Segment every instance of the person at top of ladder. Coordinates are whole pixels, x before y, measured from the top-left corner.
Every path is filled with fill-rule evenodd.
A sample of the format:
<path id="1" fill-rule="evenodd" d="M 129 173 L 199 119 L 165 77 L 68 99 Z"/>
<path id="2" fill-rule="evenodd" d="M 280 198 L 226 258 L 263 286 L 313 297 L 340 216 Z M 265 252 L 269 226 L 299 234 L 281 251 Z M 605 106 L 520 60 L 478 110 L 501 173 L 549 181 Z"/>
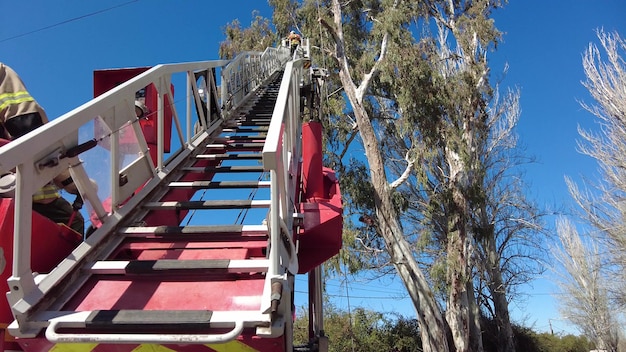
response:
<path id="1" fill-rule="evenodd" d="M 291 55 L 292 57 L 294 53 L 297 48 L 301 43 L 301 39 L 300 35 L 291 30 L 287 38 L 288 39 L 291 50 Z"/>
<path id="2" fill-rule="evenodd" d="M 0 62 L 0 139 L 4 139 L 0 146 L 20 137 L 48 122 L 47 116 L 42 108 L 28 92 L 23 82 L 16 72 L 8 66 Z M 69 192 L 78 196 L 78 191 L 70 175 L 69 170 L 65 170 L 46 185 L 33 194 L 33 210 L 57 223 L 63 223 L 82 235 L 84 231 L 84 219 L 76 207 L 80 204 L 76 202 L 74 207 L 58 193 L 60 187 Z M 0 175 L 0 197 L 14 197 L 15 175 L 11 173 Z"/>

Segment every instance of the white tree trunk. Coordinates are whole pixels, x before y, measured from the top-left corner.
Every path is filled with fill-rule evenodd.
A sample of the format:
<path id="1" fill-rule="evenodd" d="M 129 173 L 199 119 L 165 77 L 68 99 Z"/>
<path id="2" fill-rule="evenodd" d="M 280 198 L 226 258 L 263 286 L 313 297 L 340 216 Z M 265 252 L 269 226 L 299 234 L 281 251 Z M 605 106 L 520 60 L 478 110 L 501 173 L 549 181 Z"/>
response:
<path id="1" fill-rule="evenodd" d="M 465 176 L 466 172 L 465 167 L 457 151 L 446 146 L 445 154 L 449 169 L 450 186 L 452 190 L 452 198 L 453 204 L 450 208 L 452 213 L 449 222 L 449 228 L 447 248 L 447 268 L 446 279 L 449 291 L 447 299 L 446 317 L 457 352 L 468 352 L 470 339 L 470 323 L 469 296 L 467 290 L 467 284 L 470 279 L 470 271 L 468 262 L 467 235 L 467 229 L 466 200 L 462 190 L 467 181 Z M 445 144 L 452 144 L 447 140 Z M 444 141 L 446 136 L 441 136 Z"/>
<path id="2" fill-rule="evenodd" d="M 494 308 L 494 314 L 498 331 L 498 352 L 515 352 L 515 347 L 513 337 L 513 332 L 510 320 L 506 290 L 502 278 L 502 273 L 500 269 L 500 256 L 498 255 L 493 231 L 484 238 L 484 243 L 487 258 L 486 269 L 489 275 L 490 281 L 488 284 L 493 300 Z"/>
<path id="3" fill-rule="evenodd" d="M 378 147 L 378 141 L 368 116 L 362 105 L 358 104 L 355 98 L 355 92 L 350 84 L 349 76 L 342 70 L 340 74 L 344 89 L 352 104 L 365 149 L 365 153 L 369 164 L 371 180 L 375 191 L 375 198 L 377 223 L 379 230 L 385 241 L 388 252 L 394 265 L 407 289 L 416 309 L 422 337 L 423 352 L 442 352 L 449 351 L 446 335 L 446 330 L 442 315 L 424 274 L 419 267 L 405 238 L 399 221 L 399 217 L 393 206 L 391 195 L 391 189 L 384 171 L 384 165 L 382 156 Z"/>
<path id="4" fill-rule="evenodd" d="M 334 29 L 330 28 L 336 44 L 335 57 L 339 65 L 339 75 L 342 85 L 354 112 L 360 136 L 363 142 L 365 153 L 369 166 L 371 180 L 374 190 L 375 207 L 378 230 L 385 241 L 387 250 L 394 265 L 408 291 L 416 310 L 422 338 L 422 347 L 424 352 L 449 352 L 445 323 L 434 295 L 424 274 L 419 267 L 409 244 L 404 235 L 399 219 L 399 215 L 393 205 L 391 194 L 392 190 L 386 176 L 384 163 L 378 140 L 368 115 L 362 103 L 364 95 L 371 79 L 376 73 L 378 64 L 384 60 L 387 40 L 387 34 L 383 36 L 380 54 L 369 73 L 364 75 L 361 84 L 357 87 L 352 79 L 347 58 L 344 51 L 344 38 L 343 34 L 341 5 L 338 0 L 332 0 L 332 9 L 334 20 Z"/>

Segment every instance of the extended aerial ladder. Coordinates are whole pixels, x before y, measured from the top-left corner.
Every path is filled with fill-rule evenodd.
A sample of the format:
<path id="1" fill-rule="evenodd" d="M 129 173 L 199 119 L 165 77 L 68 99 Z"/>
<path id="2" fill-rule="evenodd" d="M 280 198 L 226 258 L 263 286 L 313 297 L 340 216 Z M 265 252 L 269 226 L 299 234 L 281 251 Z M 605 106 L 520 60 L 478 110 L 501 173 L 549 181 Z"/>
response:
<path id="1" fill-rule="evenodd" d="M 95 99 L 0 148 L 0 172 L 15 171 L 17 182 L 14 199 L 0 200 L 1 245 L 7 264 L 0 279 L 7 282 L 7 302 L 0 309 L 3 320 L 0 342 L 4 351 L 293 351 L 294 276 L 309 273 L 309 344 L 296 350 L 325 351 L 326 341 L 323 332 L 320 265 L 339 251 L 341 244 L 341 203 L 338 183 L 332 171 L 322 167 L 318 92 L 324 76 L 322 70 L 311 68 L 306 39 L 292 58 L 285 47 L 240 54 L 236 59 L 163 65 L 146 68 L 95 71 L 94 76 Z M 32 193 L 65 168 L 69 168 L 95 226 L 87 239 L 32 212 Z M 144 110 L 137 114 L 137 100 Z"/>

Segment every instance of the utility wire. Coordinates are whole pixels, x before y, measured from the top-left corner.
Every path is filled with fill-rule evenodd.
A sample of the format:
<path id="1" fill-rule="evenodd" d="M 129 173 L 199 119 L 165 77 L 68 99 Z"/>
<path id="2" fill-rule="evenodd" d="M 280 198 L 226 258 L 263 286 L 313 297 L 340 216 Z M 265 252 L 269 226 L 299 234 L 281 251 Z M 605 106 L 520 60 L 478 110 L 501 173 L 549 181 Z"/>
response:
<path id="1" fill-rule="evenodd" d="M 404 298 L 400 298 L 384 296 L 357 296 L 351 295 L 350 298 L 362 299 L 366 299 L 387 300 L 395 300 L 393 301 L 402 300 L 408 298 L 408 297 Z M 331 297 L 342 298 L 346 298 L 346 294 L 325 294 L 326 296 Z M 308 292 L 306 291 L 298 290 L 294 290 L 295 293 L 304 294 L 308 294 Z"/>
<path id="2" fill-rule="evenodd" d="M 350 302 L 349 283 L 346 272 L 347 270 L 344 273 L 346 293 L 347 305 L 347 309 L 349 321 L 350 336 L 351 342 L 351 346 L 352 352 L 356 351 L 355 350 L 354 347 L 354 342 L 353 325 L 351 307 Z"/>
<path id="3" fill-rule="evenodd" d="M 10 37 L 6 38 L 0 40 L 0 44 L 1 43 L 14 39 L 22 37 L 43 31 L 52 28 L 65 24 L 89 17 L 99 14 L 121 7 L 128 5 L 135 2 L 137 2 L 140 0 L 131 0 L 121 4 L 93 12 L 83 15 L 72 18 L 50 25 L 27 32 Z"/>

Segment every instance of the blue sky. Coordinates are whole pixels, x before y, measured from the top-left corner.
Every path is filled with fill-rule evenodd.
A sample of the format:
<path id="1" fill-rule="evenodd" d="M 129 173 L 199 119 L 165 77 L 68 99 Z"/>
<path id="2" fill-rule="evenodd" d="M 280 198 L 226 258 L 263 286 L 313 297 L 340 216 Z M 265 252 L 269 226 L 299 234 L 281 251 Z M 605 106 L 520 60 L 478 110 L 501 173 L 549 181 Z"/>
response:
<path id="1" fill-rule="evenodd" d="M 103 0 L 95 1 L 73 0 L 10 1 L 11 11 L 0 11 L 0 61 L 12 66 L 22 77 L 32 94 L 45 108 L 50 118 L 56 117 L 88 101 L 92 96 L 92 72 L 97 69 L 156 65 L 154 64 L 218 59 L 218 45 L 223 38 L 222 27 L 236 17 L 245 25 L 250 22 L 252 9 L 258 9 L 263 16 L 270 17 L 271 13 L 265 0 L 196 1 L 186 0 Z M 505 62 L 510 66 L 502 82 L 502 87 L 520 87 L 522 113 L 518 131 L 521 143 L 525 145 L 528 153 L 537 157 L 539 162 L 527 166 L 527 182 L 531 185 L 530 194 L 539 204 L 553 208 L 567 207 L 570 201 L 563 178 L 566 174 L 577 179 L 579 175 L 594 176 L 596 164 L 576 151 L 577 127 L 598 128 L 590 114 L 581 108 L 578 101 L 592 102 L 583 86 L 582 53 L 590 42 L 596 42 L 595 29 L 601 27 L 608 31 L 616 30 L 626 37 L 626 3 L 622 0 L 570 0 L 566 1 L 512 0 L 507 6 L 495 13 L 496 26 L 505 33 L 497 52 L 490 54 L 493 73 L 501 72 Z M 363 306 L 382 311 L 395 311 L 411 316 L 415 313 L 408 300 L 395 298 L 405 296 L 397 283 L 373 283 L 351 282 L 349 302 L 339 281 L 335 279 L 328 284 L 333 300 L 340 306 Z M 558 319 L 549 277 L 538 280 L 525 290 L 529 295 L 525 302 L 517 302 L 512 305 L 514 319 L 548 332 L 550 319 L 556 332 L 574 330 Z M 9 1 L 0 0 L 5 10 Z M 304 278 L 297 281 L 304 288 Z"/>

